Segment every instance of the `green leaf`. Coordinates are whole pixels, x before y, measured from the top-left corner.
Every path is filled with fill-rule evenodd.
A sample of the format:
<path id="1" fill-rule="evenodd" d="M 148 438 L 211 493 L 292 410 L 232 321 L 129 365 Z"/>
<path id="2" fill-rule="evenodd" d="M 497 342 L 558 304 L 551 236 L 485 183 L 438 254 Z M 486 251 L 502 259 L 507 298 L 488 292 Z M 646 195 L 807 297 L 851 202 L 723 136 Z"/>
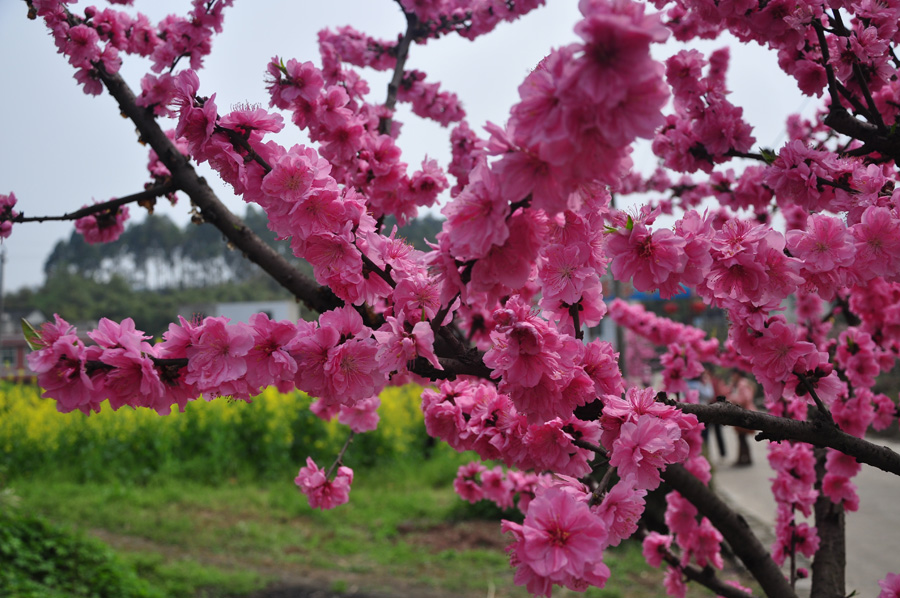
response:
<path id="1" fill-rule="evenodd" d="M 766 162 L 766 164 L 770 165 L 774 162 L 777 157 L 777 153 L 771 149 L 765 148 L 760 148 L 760 153 L 763 157 Z"/>
<path id="2" fill-rule="evenodd" d="M 23 318 L 21 321 L 23 333 L 26 341 L 31 350 L 37 350 L 44 348 L 44 344 L 39 334 L 28 321 Z"/>
<path id="3" fill-rule="evenodd" d="M 634 222 L 631 216 L 629 215 L 628 214 L 626 224 L 625 226 L 626 230 L 631 231 L 633 230 Z"/>

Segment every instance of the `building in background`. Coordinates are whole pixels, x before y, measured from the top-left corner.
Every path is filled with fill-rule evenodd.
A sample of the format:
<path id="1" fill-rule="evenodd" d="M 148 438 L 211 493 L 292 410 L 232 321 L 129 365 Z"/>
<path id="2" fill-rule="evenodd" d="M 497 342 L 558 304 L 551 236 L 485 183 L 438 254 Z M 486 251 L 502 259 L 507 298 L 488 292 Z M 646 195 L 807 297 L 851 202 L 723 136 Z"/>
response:
<path id="1" fill-rule="evenodd" d="M 296 322 L 301 316 L 299 303 L 289 300 L 274 300 L 272 301 L 257 301 L 189 304 L 179 308 L 178 314 L 188 320 L 201 320 L 206 317 L 227 317 L 232 322 L 240 322 L 249 323 L 250 316 L 256 313 L 265 313 L 272 320 L 288 320 Z"/>

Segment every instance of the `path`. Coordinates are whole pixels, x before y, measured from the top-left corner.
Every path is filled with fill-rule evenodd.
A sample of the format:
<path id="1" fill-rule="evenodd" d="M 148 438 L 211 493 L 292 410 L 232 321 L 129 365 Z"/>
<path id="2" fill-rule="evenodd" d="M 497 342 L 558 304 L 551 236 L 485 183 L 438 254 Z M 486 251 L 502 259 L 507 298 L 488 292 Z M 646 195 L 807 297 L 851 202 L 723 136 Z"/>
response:
<path id="1" fill-rule="evenodd" d="M 848 594 L 857 589 L 859 598 L 876 598 L 881 590 L 877 582 L 889 572 L 900 572 L 900 478 L 865 464 L 855 480 L 860 498 L 860 511 L 847 514 L 847 564 L 846 581 Z M 724 460 L 718 458 L 717 452 L 713 457 L 714 483 L 723 496 L 740 510 L 759 534 L 765 545 L 770 547 L 774 534 L 775 503 L 770 490 L 770 479 L 775 476 L 766 459 L 766 442 L 750 441 L 754 464 L 749 467 L 733 467 L 737 454 L 736 434 L 732 428 L 724 428 L 728 455 Z M 876 444 L 887 446 L 896 452 L 900 452 L 900 443 L 881 439 L 873 439 Z"/>

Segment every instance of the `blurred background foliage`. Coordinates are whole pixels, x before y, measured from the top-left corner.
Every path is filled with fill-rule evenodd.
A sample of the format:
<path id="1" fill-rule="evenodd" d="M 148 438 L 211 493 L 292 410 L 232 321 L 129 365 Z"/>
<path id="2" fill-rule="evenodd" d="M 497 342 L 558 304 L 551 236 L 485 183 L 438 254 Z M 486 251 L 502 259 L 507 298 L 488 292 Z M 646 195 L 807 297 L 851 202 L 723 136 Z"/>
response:
<path id="1" fill-rule="evenodd" d="M 65 478 L 81 481 L 121 481 L 142 483 L 158 473 L 213 484 L 237 477 L 250 480 L 293 477 L 309 455 L 326 468 L 346 440 L 350 429 L 334 420 L 325 423 L 308 410 L 312 399 L 299 391 L 283 395 L 271 386 L 249 403 L 221 398 L 210 402 L 199 400 L 189 403 L 184 413 L 161 416 L 150 410 L 123 408 L 114 413 L 105 403 L 102 411 L 87 417 L 79 412 L 64 414 L 56 412 L 56 402 L 41 398 L 38 387 L 0 382 L 0 467 L 10 475 L 49 475 L 65 471 Z M 356 468 L 370 467 L 379 462 L 408 457 L 423 458 L 429 446 L 419 407 L 421 387 L 410 385 L 385 389 L 381 394 L 380 423 L 377 430 L 356 436 L 344 460 L 347 465 Z"/>

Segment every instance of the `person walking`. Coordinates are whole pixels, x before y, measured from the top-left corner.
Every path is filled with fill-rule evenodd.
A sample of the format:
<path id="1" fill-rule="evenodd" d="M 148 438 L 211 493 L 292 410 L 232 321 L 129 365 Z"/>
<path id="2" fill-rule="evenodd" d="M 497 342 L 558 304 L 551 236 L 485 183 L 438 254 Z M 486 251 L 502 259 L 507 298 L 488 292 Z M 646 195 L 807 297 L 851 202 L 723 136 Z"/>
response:
<path id="1" fill-rule="evenodd" d="M 756 385 L 748 378 L 740 372 L 735 372 L 732 376 L 730 385 L 731 389 L 730 398 L 731 402 L 745 409 L 751 410 L 755 410 L 754 398 L 756 391 Z M 752 456 L 751 456 L 748 436 L 755 431 L 740 427 L 735 427 L 738 443 L 738 456 L 735 466 L 747 466 L 752 465 Z"/>
<path id="2" fill-rule="evenodd" d="M 719 383 L 708 371 L 704 371 L 701 377 L 688 381 L 688 387 L 692 390 L 697 391 L 699 404 L 712 404 L 716 399 Z M 722 427 L 718 424 L 707 424 L 702 436 L 704 443 L 708 440 L 709 432 L 711 430 L 715 438 L 719 454 L 721 459 L 726 459 L 726 447 L 723 436 Z"/>

